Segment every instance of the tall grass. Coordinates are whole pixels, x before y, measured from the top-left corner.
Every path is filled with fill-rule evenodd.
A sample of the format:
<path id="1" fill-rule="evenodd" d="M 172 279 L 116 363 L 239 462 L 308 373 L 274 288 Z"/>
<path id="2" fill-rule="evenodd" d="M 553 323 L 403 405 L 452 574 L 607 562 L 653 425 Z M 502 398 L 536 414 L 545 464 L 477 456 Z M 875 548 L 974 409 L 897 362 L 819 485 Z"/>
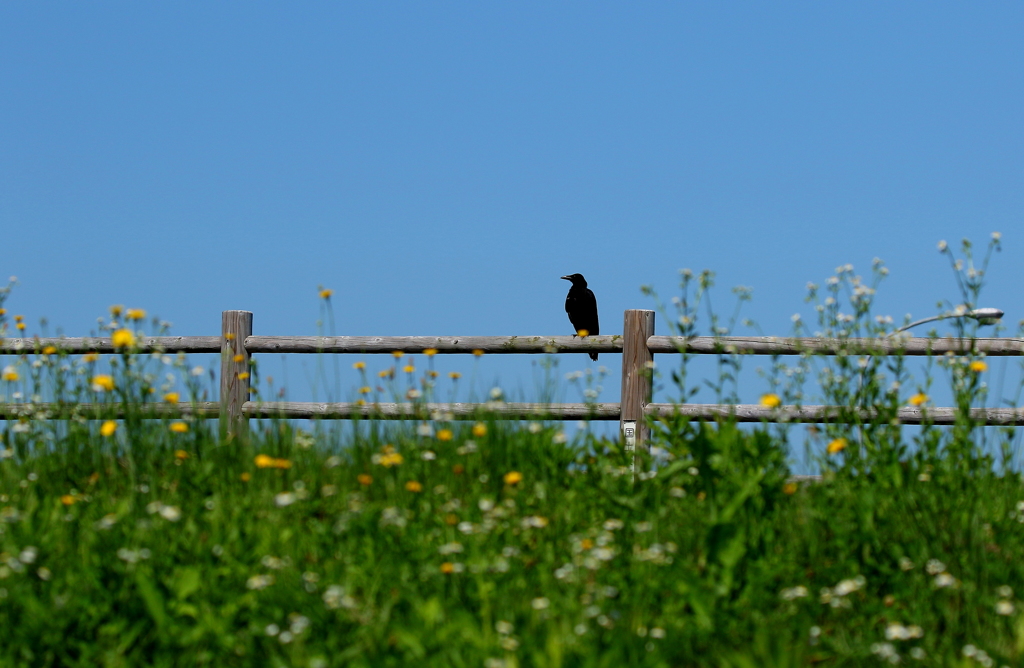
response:
<path id="1" fill-rule="evenodd" d="M 303 431 L 285 420 L 254 423 L 248 439 L 222 440 L 216 425 L 198 419 L 142 419 L 142 408 L 183 386 L 185 398 L 203 399 L 206 376 L 180 357 L 133 355 L 129 346 L 109 360 L 72 359 L 55 350 L 26 354 L 3 368 L 3 401 L 30 401 L 34 395 L 121 405 L 128 418 L 53 420 L 39 413 L 5 423 L 0 454 L 0 666 L 388 666 L 852 666 L 903 663 L 937 666 L 1016 666 L 1024 660 L 1024 618 L 1018 598 L 1024 587 L 1024 485 L 1011 455 L 1012 431 L 999 431 L 1000 461 L 979 444 L 980 427 L 966 420 L 952 428 L 927 427 L 909 436 L 890 421 L 895 409 L 912 399 L 928 406 L 935 368 L 941 370 L 959 407 L 985 402 L 983 359 L 975 355 L 937 360 L 915 381 L 902 358 L 853 356 L 772 361 L 766 396 L 800 404 L 805 394 L 801 379 L 817 374 L 824 399 L 848 409 L 851 422 L 825 425 L 818 434 L 821 483 L 791 480 L 785 427 L 702 424 L 667 418 L 652 425 L 652 447 L 633 476 L 632 455 L 583 429 L 570 438 L 558 424 L 490 420 L 370 421 Z M 891 323 L 871 317 L 870 291 L 844 267 L 818 302 L 822 334 L 840 337 L 888 334 Z M 431 362 L 422 372 L 381 377 L 395 392 L 419 401 L 439 376 Z M 673 323 L 696 328 L 693 287 L 706 296 L 712 278 L 685 276 Z M 712 390 L 726 400 L 738 398 L 739 356 L 723 351 Z M 674 377 L 683 400 L 693 395 L 684 355 Z M 114 332 L 141 326 L 122 310 L 106 324 Z M 874 407 L 878 419 L 856 421 L 860 407 Z M 726 334 L 738 317 L 711 326 Z M 842 312 L 842 297 L 855 298 L 849 316 Z"/>

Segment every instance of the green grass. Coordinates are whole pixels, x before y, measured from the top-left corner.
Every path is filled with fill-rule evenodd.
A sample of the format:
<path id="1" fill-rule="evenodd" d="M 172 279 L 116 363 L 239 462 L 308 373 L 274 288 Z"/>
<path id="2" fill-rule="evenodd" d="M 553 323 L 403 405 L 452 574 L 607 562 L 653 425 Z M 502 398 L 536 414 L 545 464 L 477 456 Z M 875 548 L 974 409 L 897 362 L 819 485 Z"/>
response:
<path id="1" fill-rule="evenodd" d="M 936 369 L 946 376 L 957 407 L 985 405 L 988 371 L 976 353 L 928 361 L 924 379 L 913 379 L 903 358 L 850 353 L 831 358 L 797 357 L 793 364 L 774 359 L 766 381 L 785 403 L 801 403 L 804 382 L 816 366 L 823 401 L 845 407 L 850 422 L 825 425 L 812 442 L 822 481 L 791 483 L 787 428 L 775 425 L 698 424 L 669 418 L 653 425 L 651 456 L 642 455 L 634 474 L 631 456 L 586 430 L 567 440 L 559 424 L 447 420 L 318 424 L 310 434 L 283 420 L 254 423 L 248 438 L 225 440 L 214 422 L 142 419 L 140 409 L 184 383 L 187 399 L 203 400 L 204 389 L 184 358 L 111 355 L 110 379 L 97 384 L 105 360 L 70 359 L 57 352 L 26 354 L 1 370 L 3 401 L 31 398 L 116 403 L 127 417 L 115 423 L 93 414 L 59 422 L 38 414 L 5 423 L 0 433 L 0 661 L 2 666 L 544 666 L 703 666 L 747 668 L 823 665 L 1015 666 L 1024 664 L 1024 486 L 1015 460 L 1013 429 L 984 429 L 965 417 L 952 427 L 905 432 L 891 418 L 911 398 L 927 407 Z M 870 318 L 870 289 L 843 267 L 817 308 L 822 331 L 836 338 L 885 335 L 888 321 Z M 678 333 L 691 335 L 711 275 L 702 273 L 695 296 L 684 273 Z M 724 402 L 737 399 L 740 357 L 724 351 L 712 389 Z M 432 398 L 433 366 L 422 378 L 392 374 L 387 383 L 398 400 L 414 385 Z M 671 377 L 688 401 L 686 354 Z M 975 305 L 980 279 L 970 286 L 963 303 Z M 858 423 L 859 408 L 872 408 L 877 418 Z M 850 317 L 840 311 L 843 294 L 849 294 Z M 128 326 L 114 317 L 108 330 Z"/>
<path id="2" fill-rule="evenodd" d="M 283 424 L 266 423 L 247 444 L 223 443 L 201 422 L 186 434 L 173 434 L 161 423 L 149 421 L 132 442 L 98 437 L 93 424 L 70 429 L 54 449 L 22 447 L 23 434 L 5 431 L 6 448 L 28 451 L 0 462 L 0 657 L 3 665 L 125 666 L 130 665 L 314 666 L 353 665 L 690 665 L 727 666 L 874 665 L 889 646 L 906 661 L 924 651 L 922 665 L 974 665 L 961 657 L 965 646 L 981 648 L 1000 665 L 1019 665 L 1024 652 L 1024 624 L 1016 598 L 1024 581 L 1024 486 L 1017 475 L 931 471 L 930 478 L 908 461 L 880 475 L 829 474 L 823 483 L 786 487 L 787 470 L 779 442 L 761 429 L 748 434 L 732 426 L 665 426 L 661 438 L 662 464 L 632 479 L 624 454 L 601 442 L 555 443 L 556 428 L 486 423 L 487 434 L 474 438 L 468 425 L 454 425 L 451 441 L 418 434 L 407 425 L 363 424 L 358 436 L 312 438 Z M 258 453 L 289 461 L 291 468 L 256 467 Z M 886 633 L 919 634 L 920 638 L 887 641 Z M 505 475 L 515 471 L 522 480 L 506 485 Z"/>

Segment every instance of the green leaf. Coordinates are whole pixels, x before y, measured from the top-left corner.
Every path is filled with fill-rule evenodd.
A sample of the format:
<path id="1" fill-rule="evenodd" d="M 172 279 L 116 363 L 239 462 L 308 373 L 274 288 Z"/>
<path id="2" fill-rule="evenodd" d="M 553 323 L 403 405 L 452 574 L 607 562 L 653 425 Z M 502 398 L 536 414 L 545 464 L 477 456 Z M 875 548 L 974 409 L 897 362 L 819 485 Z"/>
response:
<path id="1" fill-rule="evenodd" d="M 187 567 L 176 570 L 172 583 L 172 587 L 176 596 L 180 600 L 184 600 L 191 594 L 198 590 L 201 584 L 201 575 L 199 569 L 192 567 Z"/>
<path id="2" fill-rule="evenodd" d="M 167 617 L 165 609 L 163 597 L 154 582 L 149 578 L 141 570 L 136 572 L 136 584 L 139 594 L 142 598 L 146 608 L 156 624 L 158 628 L 162 629 L 167 623 Z"/>

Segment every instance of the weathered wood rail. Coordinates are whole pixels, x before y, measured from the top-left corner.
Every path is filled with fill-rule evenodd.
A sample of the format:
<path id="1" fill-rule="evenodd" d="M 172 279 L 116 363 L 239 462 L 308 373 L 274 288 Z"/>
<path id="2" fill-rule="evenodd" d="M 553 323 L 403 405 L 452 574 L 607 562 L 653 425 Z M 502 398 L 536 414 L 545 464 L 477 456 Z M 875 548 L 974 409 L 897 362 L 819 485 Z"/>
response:
<path id="1" fill-rule="evenodd" d="M 111 338 L 76 337 L 44 338 L 16 338 L 0 339 L 0 354 L 23 354 L 41 351 L 45 348 L 51 346 L 66 354 L 105 353 L 121 352 L 113 346 Z M 133 351 L 143 353 L 158 351 L 172 353 L 182 352 L 187 353 L 220 353 L 222 338 L 217 336 L 199 336 L 193 337 L 165 336 L 163 337 L 139 337 Z"/>
<path id="2" fill-rule="evenodd" d="M 568 404 L 519 403 L 381 403 L 259 402 L 245 401 L 241 407 L 241 414 L 247 418 L 332 419 L 432 419 L 439 416 L 454 420 L 470 420 L 488 417 L 511 419 L 585 420 L 607 421 L 620 420 L 622 413 L 620 403 Z M 643 415 L 655 417 L 682 416 L 691 419 L 713 420 L 729 418 L 743 423 L 762 422 L 821 423 L 841 420 L 852 412 L 847 407 L 812 405 L 769 408 L 756 404 L 694 404 L 650 403 L 643 407 Z M 125 409 L 118 403 L 95 404 L 3 403 L 0 407 L 0 420 L 24 416 L 48 419 L 80 416 L 98 419 L 117 419 L 126 417 Z M 155 402 L 133 410 L 141 416 L 155 418 L 189 415 L 204 418 L 218 418 L 221 414 L 220 402 L 163 404 Z M 930 424 L 942 426 L 954 425 L 959 411 L 953 408 L 900 407 L 895 415 L 902 425 Z M 973 421 L 994 426 L 1024 426 L 1024 408 L 974 408 L 969 412 Z M 877 415 L 871 410 L 856 411 L 856 418 L 867 421 Z"/>
<path id="3" fill-rule="evenodd" d="M 581 337 L 568 336 L 410 336 L 388 337 L 344 336 L 253 336 L 251 311 L 224 311 L 220 336 L 180 337 L 140 337 L 131 353 L 219 353 L 221 357 L 221 394 L 219 402 L 153 404 L 137 409 L 143 417 L 189 416 L 224 419 L 230 434 L 244 433 L 251 418 L 366 419 L 428 419 L 441 414 L 447 419 L 473 419 L 485 413 L 503 419 L 618 420 L 627 447 L 642 447 L 647 436 L 645 417 L 681 416 L 707 420 L 730 418 L 742 422 L 795 422 L 816 423 L 850 419 L 870 420 L 873 413 L 832 406 L 784 406 L 769 408 L 760 405 L 670 404 L 651 402 L 651 371 L 655 353 L 785 355 L 814 354 L 930 355 L 980 353 L 992 356 L 1024 355 L 1024 338 L 916 338 L 903 335 L 878 339 L 839 339 L 776 337 L 675 337 L 654 335 L 654 311 L 626 310 L 622 335 Z M 248 370 L 250 355 L 272 353 L 323 354 L 418 354 L 429 350 L 439 354 L 502 354 L 623 353 L 621 402 L 548 404 L 528 403 L 379 403 L 251 402 Z M 125 409 L 115 404 L 0 403 L 0 420 L 31 416 L 42 418 L 92 417 L 123 418 Z M 28 355 L 52 346 L 66 354 L 124 352 L 114 347 L 110 337 L 0 339 L 0 354 Z M 900 408 L 896 417 L 903 424 L 955 424 L 957 408 Z M 971 418 L 984 425 L 1024 425 L 1024 409 L 971 409 Z"/>
<path id="4" fill-rule="evenodd" d="M 300 353 L 390 354 L 397 351 L 414 354 L 433 348 L 439 354 L 465 354 L 480 350 L 487 354 L 536 354 L 597 352 L 622 353 L 625 338 L 620 335 L 581 337 L 568 336 L 405 336 L 387 337 L 345 336 L 329 337 L 307 336 L 248 336 L 243 339 L 245 349 L 249 354 L 266 353 Z M 729 353 L 760 355 L 835 354 L 841 351 L 850 354 L 900 354 L 922 356 L 975 351 L 991 356 L 1015 356 L 1024 354 L 1024 338 L 978 338 L 974 339 L 894 337 L 883 339 L 850 338 L 841 340 L 810 337 L 689 337 L 651 336 L 647 337 L 647 348 L 652 353 L 675 353 L 708 354 Z M 0 339 L 0 354 L 20 354 L 38 351 L 53 345 L 66 354 L 103 353 L 117 352 L 109 338 L 73 337 L 55 338 L 16 338 Z M 151 352 L 220 353 L 223 338 L 215 336 L 167 336 L 163 337 L 140 337 L 133 351 L 142 353 Z"/>

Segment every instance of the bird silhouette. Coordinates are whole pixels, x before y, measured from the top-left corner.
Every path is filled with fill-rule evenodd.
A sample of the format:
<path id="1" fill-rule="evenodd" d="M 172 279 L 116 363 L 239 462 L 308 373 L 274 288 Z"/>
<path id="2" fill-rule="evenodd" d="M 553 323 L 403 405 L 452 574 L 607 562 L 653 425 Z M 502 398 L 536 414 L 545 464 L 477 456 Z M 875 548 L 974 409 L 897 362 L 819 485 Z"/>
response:
<path id="1" fill-rule="evenodd" d="M 599 323 L 597 303 L 595 295 L 587 286 L 587 282 L 582 274 L 576 273 L 569 275 L 561 276 L 560 279 L 569 280 L 572 284 L 565 300 L 565 311 L 578 336 L 599 335 Z M 598 361 L 598 352 L 592 352 L 588 354 L 593 361 Z"/>

